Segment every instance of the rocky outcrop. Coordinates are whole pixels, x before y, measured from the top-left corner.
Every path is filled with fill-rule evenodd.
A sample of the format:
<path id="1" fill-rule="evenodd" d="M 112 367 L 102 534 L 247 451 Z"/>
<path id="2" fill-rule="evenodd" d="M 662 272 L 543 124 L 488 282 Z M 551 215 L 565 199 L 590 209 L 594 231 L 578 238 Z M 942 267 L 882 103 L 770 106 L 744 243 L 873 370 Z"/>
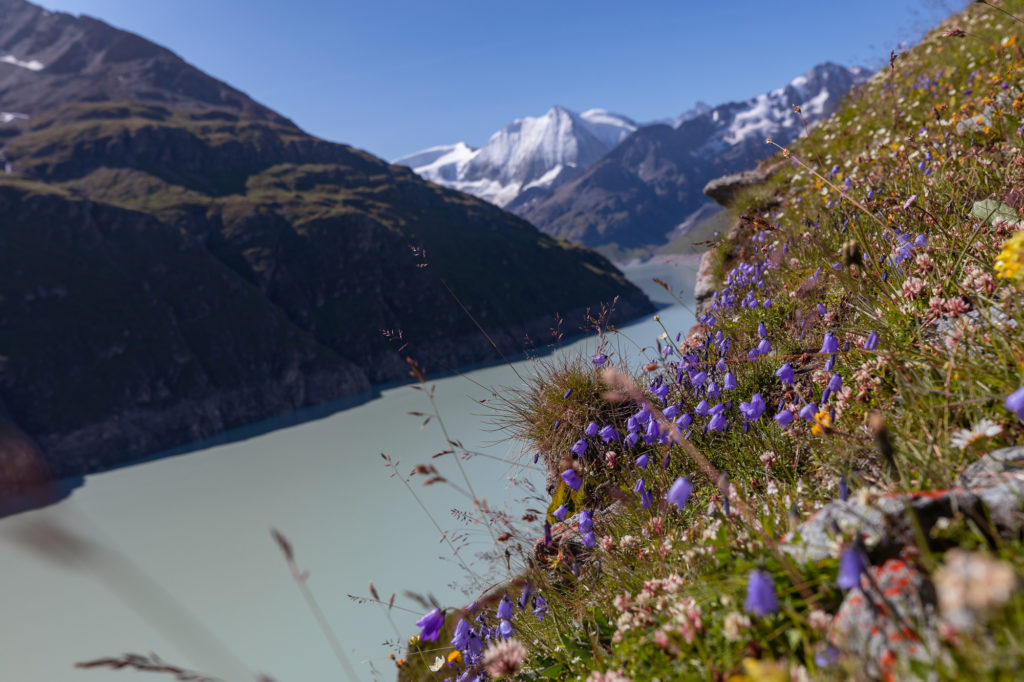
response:
<path id="1" fill-rule="evenodd" d="M 723 206 L 728 207 L 741 190 L 764 183 L 772 173 L 766 169 L 758 168 L 727 175 L 716 178 L 707 183 L 702 190 L 703 194 Z"/>

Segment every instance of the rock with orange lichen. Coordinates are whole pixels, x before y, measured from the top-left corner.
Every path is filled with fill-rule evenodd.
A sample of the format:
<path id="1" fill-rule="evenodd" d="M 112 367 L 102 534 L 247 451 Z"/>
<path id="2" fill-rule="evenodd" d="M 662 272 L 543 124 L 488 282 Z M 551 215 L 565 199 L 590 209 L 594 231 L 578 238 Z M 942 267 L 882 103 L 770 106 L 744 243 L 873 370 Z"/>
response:
<path id="1" fill-rule="evenodd" d="M 931 662 L 936 643 L 937 613 L 934 590 L 926 577 L 910 562 L 902 558 L 894 558 L 870 569 L 862 576 L 860 587 L 849 591 L 833 622 L 829 639 L 841 652 L 857 659 L 864 665 L 864 670 L 875 679 L 890 680 L 912 679 L 905 667 L 911 661 Z"/>

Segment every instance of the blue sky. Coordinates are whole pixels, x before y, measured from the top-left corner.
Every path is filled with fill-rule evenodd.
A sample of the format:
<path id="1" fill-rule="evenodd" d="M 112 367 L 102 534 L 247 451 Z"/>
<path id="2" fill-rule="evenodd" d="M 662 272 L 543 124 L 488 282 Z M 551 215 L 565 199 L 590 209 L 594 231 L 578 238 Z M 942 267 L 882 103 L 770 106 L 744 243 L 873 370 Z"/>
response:
<path id="1" fill-rule="evenodd" d="M 433 145 L 463 141 L 476 146 L 516 117 L 542 114 L 555 103 L 580 112 L 597 106 L 643 121 L 676 115 L 700 100 L 713 104 L 745 98 L 779 87 L 818 62 L 879 66 L 902 40 L 917 40 L 923 31 L 966 3 L 962 0 L 791 0 L 787 2 L 664 0 L 632 3 L 595 1 L 393 0 L 37 0 L 49 9 L 88 14 L 166 46 L 196 66 L 242 90 L 319 137 L 350 144 L 389 159 Z"/>

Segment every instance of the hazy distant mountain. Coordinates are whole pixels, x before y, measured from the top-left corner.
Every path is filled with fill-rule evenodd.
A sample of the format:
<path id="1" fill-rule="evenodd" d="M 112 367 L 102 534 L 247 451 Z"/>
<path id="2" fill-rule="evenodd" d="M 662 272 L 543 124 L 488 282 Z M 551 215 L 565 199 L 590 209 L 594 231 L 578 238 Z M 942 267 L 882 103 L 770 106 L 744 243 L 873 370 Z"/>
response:
<path id="1" fill-rule="evenodd" d="M 578 114 L 556 105 L 543 116 L 518 119 L 493 135 L 483 147 L 475 149 L 462 143 L 436 147 L 395 159 L 393 163 L 410 167 L 421 176 L 436 183 L 472 194 L 500 206 L 510 206 L 532 191 L 551 189 L 578 175 L 637 128 L 636 124 L 628 118 L 599 109 L 594 109 Z"/>
<path id="2" fill-rule="evenodd" d="M 850 88 L 867 80 L 868 71 L 827 63 L 815 67 L 785 86 L 749 100 L 712 107 L 702 102 L 678 116 L 639 126 L 623 116 L 604 114 L 611 122 L 603 147 L 592 142 L 597 137 L 586 124 L 596 118 L 595 110 L 579 115 L 557 107 L 540 119 L 521 119 L 494 135 L 485 147 L 475 150 L 463 144 L 427 150 L 398 160 L 433 182 L 465 191 L 508 208 L 546 232 L 590 246 L 631 249 L 665 244 L 667 235 L 710 202 L 700 191 L 711 178 L 751 167 L 774 151 L 763 142 L 769 135 L 785 145 L 803 132 L 793 105 L 801 106 L 805 119 L 810 125 L 830 115 Z M 525 144 L 526 139 L 544 140 L 543 144 Z"/>
<path id="3" fill-rule="evenodd" d="M 54 469 L 63 475 L 91 471 L 289 411 L 364 391 L 374 383 L 407 377 L 406 354 L 415 355 L 428 370 L 493 359 L 497 354 L 446 288 L 450 286 L 504 352 L 522 350 L 524 338 L 546 339 L 556 313 L 581 319 L 584 309 L 620 295 L 620 320 L 648 312 L 651 304 L 605 258 L 551 238 L 492 204 L 426 182 L 410 171 L 344 145 L 319 140 L 237 90 L 205 74 L 162 47 L 94 19 L 50 12 L 22 0 L 0 0 L 0 172 L 0 245 L 0 406 L 0 467 L 9 472 L 11 421 L 37 439 Z M 390 342 L 381 331 L 404 334 Z"/>

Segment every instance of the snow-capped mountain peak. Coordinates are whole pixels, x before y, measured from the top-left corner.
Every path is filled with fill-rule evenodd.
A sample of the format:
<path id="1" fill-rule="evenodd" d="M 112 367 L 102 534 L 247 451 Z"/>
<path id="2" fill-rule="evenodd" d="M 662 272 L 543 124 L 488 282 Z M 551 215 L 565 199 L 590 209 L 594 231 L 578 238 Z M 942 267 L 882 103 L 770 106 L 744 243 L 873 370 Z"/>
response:
<path id="1" fill-rule="evenodd" d="M 619 145 L 636 141 L 651 124 L 639 125 L 627 117 L 601 109 L 591 109 L 579 114 L 557 104 L 540 116 L 519 118 L 495 133 L 479 150 L 462 143 L 431 148 L 394 160 L 431 181 L 466 192 L 524 215 L 530 211 L 529 205 L 544 201 L 559 187 L 586 174 L 592 165 Z M 804 129 L 792 105 L 801 106 L 806 123 L 813 124 L 831 113 L 847 90 L 869 78 L 866 70 L 826 63 L 809 70 L 783 87 L 743 102 L 733 102 L 714 107 L 700 101 L 678 116 L 654 122 L 671 126 L 680 140 L 685 140 L 693 163 L 703 163 L 730 150 L 730 158 L 748 158 L 752 161 L 763 156 L 764 138 L 771 136 L 786 145 Z M 542 221 L 531 215 L 543 229 Z"/>
<path id="2" fill-rule="evenodd" d="M 592 109 L 581 115 L 557 104 L 540 117 L 520 117 L 492 135 L 484 146 L 474 149 L 463 143 L 430 148 L 395 160 L 397 164 L 406 165 L 428 180 L 470 193 L 501 206 L 507 205 L 528 189 L 549 188 L 577 175 L 635 130 L 637 125 L 626 117 L 599 109 Z"/>

